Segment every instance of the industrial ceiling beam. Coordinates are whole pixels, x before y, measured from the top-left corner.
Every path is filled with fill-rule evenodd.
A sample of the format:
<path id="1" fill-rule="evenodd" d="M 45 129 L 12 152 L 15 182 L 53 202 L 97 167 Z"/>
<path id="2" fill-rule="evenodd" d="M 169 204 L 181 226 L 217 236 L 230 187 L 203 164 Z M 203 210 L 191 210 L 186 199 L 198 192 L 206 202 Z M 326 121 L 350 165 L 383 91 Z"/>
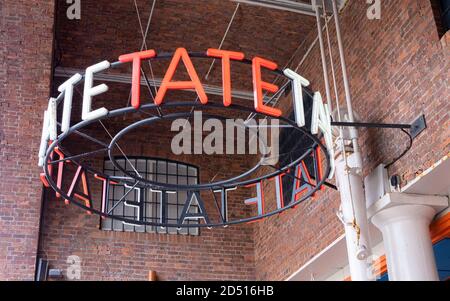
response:
<path id="1" fill-rule="evenodd" d="M 308 4 L 299 2 L 284 0 L 231 0 L 231 1 L 240 3 L 245 4 L 263 7 L 293 12 L 310 16 L 315 16 L 315 13 L 311 4 Z"/>
<path id="2" fill-rule="evenodd" d="M 232 0 L 230 1 L 245 4 L 262 7 L 270 8 L 279 10 L 288 11 L 301 14 L 315 17 L 315 11 L 313 3 L 307 3 L 289 0 Z M 331 0 L 326 0 L 325 5 L 326 11 L 331 13 L 332 9 Z M 338 0 L 337 3 L 339 9 L 342 9 L 347 0 Z M 312 0 L 311 2 L 316 2 Z"/>

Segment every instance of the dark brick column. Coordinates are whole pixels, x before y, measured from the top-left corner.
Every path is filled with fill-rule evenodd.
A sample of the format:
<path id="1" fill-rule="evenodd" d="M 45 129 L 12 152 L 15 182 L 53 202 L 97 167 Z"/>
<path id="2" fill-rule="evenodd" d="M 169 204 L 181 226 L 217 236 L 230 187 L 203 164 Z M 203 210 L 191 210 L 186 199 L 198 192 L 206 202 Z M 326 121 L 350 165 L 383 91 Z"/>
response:
<path id="1" fill-rule="evenodd" d="M 0 280 L 32 280 L 34 275 L 39 229 L 42 184 L 39 179 L 39 169 L 37 165 L 37 156 L 41 132 L 43 111 L 46 105 L 50 90 L 54 15 L 54 0 L 29 1 L 21 0 L 3 0 L 0 4 L 0 144 Z"/>

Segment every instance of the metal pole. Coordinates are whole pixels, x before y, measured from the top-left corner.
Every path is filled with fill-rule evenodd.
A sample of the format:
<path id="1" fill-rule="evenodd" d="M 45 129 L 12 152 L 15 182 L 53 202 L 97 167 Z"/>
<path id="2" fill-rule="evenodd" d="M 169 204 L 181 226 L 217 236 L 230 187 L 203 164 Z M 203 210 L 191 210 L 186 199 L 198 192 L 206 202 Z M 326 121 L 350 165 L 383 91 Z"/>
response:
<path id="1" fill-rule="evenodd" d="M 411 129 L 413 125 L 407 124 L 397 124 L 375 123 L 355 122 L 338 122 L 340 121 L 334 122 L 334 121 L 330 123 L 333 126 L 355 127 L 372 128 L 382 128 L 403 129 Z"/>
<path id="2" fill-rule="evenodd" d="M 316 4 L 314 8 L 315 9 L 317 25 L 318 35 L 320 50 L 322 64 L 323 70 L 324 79 L 326 95 L 327 99 L 327 103 L 329 111 L 332 112 L 332 103 L 331 99 L 330 86 L 328 76 L 328 71 L 325 53 L 324 44 L 322 33 L 321 17 L 320 16 L 319 6 Z"/>
<path id="3" fill-rule="evenodd" d="M 344 224 L 351 277 L 353 281 L 364 281 L 373 280 L 373 276 L 370 272 L 370 260 L 371 251 L 368 222 L 366 208 L 366 203 L 362 175 L 362 161 L 358 143 L 358 134 L 355 127 L 350 127 L 349 130 L 353 148 L 352 152 L 347 156 L 344 146 L 344 141 L 341 141 L 343 150 L 336 162 L 336 174 L 341 196 L 341 218 Z M 355 122 L 353 113 L 351 96 L 341 34 L 339 20 L 339 14 L 335 0 L 331 0 L 333 8 L 337 39 L 342 70 L 346 101 L 348 117 L 348 121 L 351 123 Z M 345 120 L 338 120 L 341 122 Z"/>
<path id="4" fill-rule="evenodd" d="M 368 222 L 366 210 L 365 195 L 361 177 L 355 171 L 359 163 L 359 158 L 354 153 L 344 156 L 341 153 L 336 160 L 336 178 L 338 185 L 341 199 L 340 218 L 343 224 L 345 232 L 349 267 L 352 281 L 369 281 L 375 279 L 371 273 L 370 260 L 371 251 L 368 230 Z"/>
<path id="5" fill-rule="evenodd" d="M 339 52 L 342 70 L 344 87 L 345 94 L 348 114 L 348 118 L 350 122 L 354 122 L 354 118 L 352 106 L 352 101 L 350 89 L 349 84 L 346 64 L 341 33 L 340 26 L 339 18 L 339 14 L 336 3 L 336 0 L 332 0 L 333 13 L 335 22 L 336 29 L 337 41 Z M 353 127 L 352 129 L 350 129 L 354 151 L 358 153 L 359 149 L 357 142 L 357 136 L 356 131 Z"/>

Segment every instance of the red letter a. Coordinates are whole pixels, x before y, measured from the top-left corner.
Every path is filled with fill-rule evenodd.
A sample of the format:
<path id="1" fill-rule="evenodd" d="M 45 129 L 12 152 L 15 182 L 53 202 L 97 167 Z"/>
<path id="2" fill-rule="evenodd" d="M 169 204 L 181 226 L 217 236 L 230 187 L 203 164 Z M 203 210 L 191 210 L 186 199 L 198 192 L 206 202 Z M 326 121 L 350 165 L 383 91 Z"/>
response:
<path id="1" fill-rule="evenodd" d="M 185 48 L 178 48 L 175 53 L 170 64 L 168 69 L 164 77 L 155 99 L 155 104 L 160 105 L 163 101 L 165 95 L 168 89 L 179 90 L 191 89 L 195 89 L 202 104 L 205 104 L 209 101 L 197 74 L 193 65 Z M 184 65 L 185 65 L 191 81 L 177 81 L 173 82 L 171 81 L 173 77 L 180 60 L 182 58 Z"/>

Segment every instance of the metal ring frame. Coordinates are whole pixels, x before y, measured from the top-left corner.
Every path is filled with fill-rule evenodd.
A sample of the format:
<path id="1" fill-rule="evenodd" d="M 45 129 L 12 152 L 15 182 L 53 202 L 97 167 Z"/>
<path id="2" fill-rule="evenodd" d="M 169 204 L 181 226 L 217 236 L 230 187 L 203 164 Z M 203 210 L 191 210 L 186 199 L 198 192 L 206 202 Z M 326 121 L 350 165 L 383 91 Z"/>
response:
<path id="1" fill-rule="evenodd" d="M 166 191 L 181 190 L 186 190 L 190 191 L 227 189 L 237 187 L 243 187 L 273 178 L 296 166 L 309 155 L 314 147 L 320 148 L 326 158 L 327 166 L 322 178 L 309 192 L 296 201 L 282 208 L 261 215 L 219 223 L 187 224 L 164 224 L 156 222 L 139 221 L 109 214 L 85 205 L 74 198 L 67 195 L 63 190 L 59 189 L 49 173 L 50 157 L 56 147 L 60 146 L 61 142 L 72 134 L 93 123 L 106 119 L 130 113 L 135 113 L 145 109 L 153 109 L 158 110 L 166 108 L 185 107 L 207 107 L 224 108 L 222 104 L 209 102 L 205 105 L 195 102 L 170 102 L 158 106 L 152 103 L 142 105 L 138 111 L 132 107 L 126 107 L 109 111 L 107 115 L 93 120 L 82 121 L 74 125 L 66 132 L 61 134 L 50 145 L 46 154 L 43 169 L 47 180 L 51 188 L 70 202 L 83 209 L 105 218 L 110 218 L 137 225 L 144 225 L 162 227 L 215 227 L 232 225 L 251 222 L 275 215 L 294 207 L 316 193 L 322 187 L 331 170 L 329 153 L 319 138 L 302 128 L 297 126 L 296 122 L 281 116 L 276 117 L 257 112 L 252 108 L 232 104 L 227 108 L 277 119 L 286 123 L 309 138 L 313 142 L 313 146 L 296 159 L 284 166 L 276 169 L 276 171 L 248 180 L 241 180 L 261 168 L 262 159 L 253 167 L 247 171 L 235 177 L 206 184 L 188 185 L 177 185 L 150 181 L 132 174 L 125 170 L 116 162 L 116 158 L 112 154 L 113 145 L 126 133 L 143 124 L 150 124 L 158 120 L 188 117 L 193 113 L 172 113 L 165 115 L 157 115 L 134 123 L 124 128 L 112 139 L 110 144 L 106 146 L 110 159 L 116 167 L 130 177 L 135 182 L 125 179 L 120 180 L 114 179 L 115 182 L 130 184 L 138 182 L 144 186 Z M 99 175 L 110 180 L 110 176 L 86 166 L 75 160 L 69 160 L 90 173 Z M 189 57 L 210 58 L 205 53 L 189 52 Z M 173 53 L 161 53 L 152 59 L 172 58 Z M 271 72 L 284 76 L 282 70 L 276 69 Z M 206 114 L 206 116 L 224 119 L 221 115 Z M 114 68 L 122 64 L 121 62 L 115 62 L 110 65 Z M 63 99 L 64 91 L 56 98 L 58 102 Z M 241 63 L 251 64 L 251 60 L 245 59 Z"/>
<path id="2" fill-rule="evenodd" d="M 108 147 L 108 156 L 115 167 L 131 178 L 146 184 L 150 187 L 169 191 L 188 190 L 205 190 L 234 187 L 237 186 L 234 181 L 247 177 L 260 168 L 266 156 L 261 156 L 260 160 L 253 167 L 237 176 L 221 181 L 211 182 L 207 184 L 197 184 L 191 185 L 171 184 L 148 180 L 137 175 L 135 175 L 128 171 L 119 164 L 117 163 L 117 159 L 112 153 L 115 144 L 117 145 L 118 140 L 137 127 L 150 124 L 154 122 L 166 119 L 173 119 L 193 116 L 188 112 L 183 113 L 178 113 L 166 114 L 162 116 L 156 116 L 138 121 L 128 126 L 119 132 L 111 141 Z M 202 114 L 206 117 L 220 119 L 226 119 L 222 116 L 209 114 Z M 264 141 L 256 134 L 256 136 L 265 149 L 267 147 Z M 198 106 L 198 103 L 194 105 L 194 103 L 187 103 L 188 106 Z M 209 107 L 219 107 L 219 105 L 213 104 Z M 252 131 L 256 131 L 250 128 L 246 128 Z"/>

